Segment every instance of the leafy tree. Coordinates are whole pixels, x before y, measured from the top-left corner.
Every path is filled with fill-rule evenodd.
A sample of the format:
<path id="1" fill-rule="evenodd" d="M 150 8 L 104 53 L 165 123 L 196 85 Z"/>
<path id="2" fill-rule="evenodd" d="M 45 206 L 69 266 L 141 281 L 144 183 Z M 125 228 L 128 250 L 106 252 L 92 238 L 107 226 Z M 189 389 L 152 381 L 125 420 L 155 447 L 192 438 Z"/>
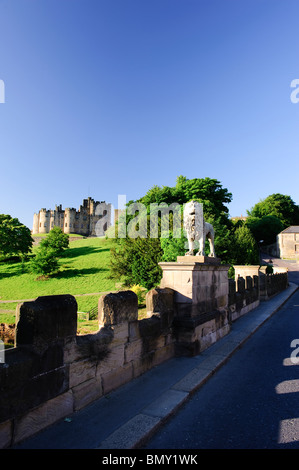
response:
<path id="1" fill-rule="evenodd" d="M 68 248 L 69 246 L 69 238 L 68 234 L 66 234 L 58 227 L 54 227 L 49 233 L 46 238 L 41 241 L 40 246 L 52 249 L 56 254 L 56 256 L 60 256 L 63 254 L 64 250 Z"/>
<path id="2" fill-rule="evenodd" d="M 231 201 L 232 196 L 217 180 L 208 178 L 200 179 L 196 178 L 189 180 L 181 175 L 177 180 L 175 188 L 166 186 L 161 187 L 155 186 L 148 191 L 143 197 L 136 201 L 129 201 L 128 207 L 134 203 L 143 203 L 147 210 L 139 220 L 141 225 L 145 224 L 147 228 L 146 238 L 115 238 L 116 247 L 112 250 L 111 276 L 115 278 L 121 278 L 126 285 L 140 284 L 148 289 L 153 287 L 159 283 L 161 278 L 161 270 L 157 263 L 162 260 L 167 261 L 176 260 L 176 255 L 183 255 L 186 251 L 186 238 L 177 238 L 172 235 L 172 221 L 176 215 L 170 213 L 169 220 L 158 217 L 158 238 L 151 238 L 151 221 L 149 216 L 154 203 L 159 205 L 163 203 L 167 205 L 176 204 L 181 206 L 181 212 L 183 204 L 193 199 L 203 203 L 204 213 L 207 221 L 212 220 L 216 226 L 216 232 L 221 226 L 220 237 L 214 241 L 223 255 L 226 251 L 223 241 L 229 239 L 228 235 L 231 225 L 228 215 L 228 210 L 225 204 Z M 134 218 L 132 214 L 126 216 L 125 222 L 127 227 Z M 162 232 L 169 228 L 169 238 L 164 237 Z M 120 220 L 116 232 L 120 234 Z M 180 220 L 182 230 L 182 216 Z"/>
<path id="3" fill-rule="evenodd" d="M 259 253 L 258 246 L 249 228 L 245 225 L 239 227 L 234 231 L 232 239 L 231 248 L 231 264 L 238 265 L 256 265 L 260 264 Z"/>
<path id="4" fill-rule="evenodd" d="M 31 269 L 34 273 L 39 274 L 46 276 L 53 274 L 57 272 L 59 268 L 58 259 L 62 255 L 64 251 L 69 245 L 69 236 L 63 233 L 59 227 L 54 227 L 49 233 L 46 238 L 42 240 L 36 250 L 35 255 L 32 259 L 30 265 L 31 265 Z"/>
<path id="5" fill-rule="evenodd" d="M 40 245 L 37 249 L 35 255 L 30 262 L 32 272 L 46 276 L 53 274 L 57 272 L 59 267 L 58 263 L 58 259 L 56 253 L 56 251 L 50 248 Z"/>
<path id="6" fill-rule="evenodd" d="M 177 256 L 181 256 L 185 255 L 188 244 L 187 239 L 184 235 L 182 230 L 182 234 L 181 238 L 173 238 L 173 234 L 171 232 L 169 237 L 167 238 L 161 238 L 161 247 L 163 251 L 162 260 L 167 262 L 172 261 L 176 261 L 177 257 Z"/>
<path id="7" fill-rule="evenodd" d="M 162 187 L 154 186 L 141 199 L 137 200 L 148 206 L 152 203 L 156 203 L 160 204 L 163 202 L 167 204 L 177 203 L 182 205 L 193 199 L 203 203 L 204 213 L 206 217 L 211 217 L 224 219 L 226 223 L 228 220 L 228 208 L 224 205 L 232 201 L 232 195 L 227 189 L 222 187 L 221 183 L 215 179 L 207 178 L 200 178 L 188 179 L 183 176 L 178 176 L 175 187 Z"/>
<path id="8" fill-rule="evenodd" d="M 282 221 L 278 217 L 271 215 L 267 215 L 260 218 L 254 217 L 250 217 L 246 220 L 246 224 L 251 231 L 258 244 L 262 240 L 264 245 L 268 245 L 274 243 L 275 243 L 277 234 L 279 234 L 284 228 Z"/>
<path id="9" fill-rule="evenodd" d="M 224 205 L 232 201 L 232 195 L 227 189 L 222 187 L 221 183 L 215 179 L 207 178 L 201 178 L 188 179 L 184 176 L 178 176 L 175 187 L 161 187 L 155 186 L 148 191 L 139 201 L 148 206 L 154 203 L 160 204 L 164 202 L 169 205 L 173 203 L 184 204 L 193 199 L 203 204 L 203 209 L 206 221 L 213 224 L 215 231 L 215 243 L 216 253 L 224 262 L 228 262 L 228 247 L 230 231 L 233 226 L 228 214 L 228 208 Z M 163 260 L 174 261 L 178 255 L 183 255 L 187 249 L 186 238 L 182 241 L 170 235 L 168 239 L 161 238 L 161 245 L 164 251 Z M 172 228 L 170 216 L 169 228 L 171 232 Z M 206 248 L 207 254 L 209 251 L 209 246 L 207 242 Z"/>
<path id="10" fill-rule="evenodd" d="M 110 277 L 116 279 L 121 280 L 124 286 L 129 287 L 138 284 L 148 289 L 158 285 L 161 279 L 162 273 L 161 269 L 158 264 L 162 259 L 162 251 L 159 239 L 151 238 L 138 238 L 134 239 L 128 238 L 116 240 L 117 245 L 111 251 L 111 256 Z"/>
<path id="11" fill-rule="evenodd" d="M 9 215 L 0 214 L 0 253 L 3 255 L 24 255 L 30 252 L 32 248 L 33 242 L 30 230 L 20 222 L 17 218 L 13 218 Z"/>
<path id="12" fill-rule="evenodd" d="M 248 215 L 251 217 L 263 218 L 262 217 L 271 215 L 276 217 L 281 220 L 284 229 L 291 225 L 299 225 L 299 206 L 295 204 L 291 197 L 287 195 L 283 195 L 279 193 L 275 193 L 262 200 L 253 206 L 251 210 L 247 211 Z"/>

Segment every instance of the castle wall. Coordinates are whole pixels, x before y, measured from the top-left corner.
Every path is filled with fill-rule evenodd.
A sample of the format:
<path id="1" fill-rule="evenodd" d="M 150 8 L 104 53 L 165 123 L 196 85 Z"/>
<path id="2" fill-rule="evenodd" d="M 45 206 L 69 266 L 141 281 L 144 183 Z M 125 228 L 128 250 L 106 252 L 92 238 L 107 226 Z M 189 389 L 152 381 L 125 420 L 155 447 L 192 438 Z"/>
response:
<path id="1" fill-rule="evenodd" d="M 67 208 L 63 211 L 61 205 L 55 206 L 55 210 L 51 210 L 41 209 L 38 214 L 34 214 L 32 234 L 44 233 L 48 233 L 54 226 L 58 226 L 63 232 L 68 234 L 75 233 L 86 236 L 103 236 L 105 232 L 111 225 L 111 204 L 104 202 L 95 201 L 90 197 L 84 200 L 78 211 L 74 208 Z"/>

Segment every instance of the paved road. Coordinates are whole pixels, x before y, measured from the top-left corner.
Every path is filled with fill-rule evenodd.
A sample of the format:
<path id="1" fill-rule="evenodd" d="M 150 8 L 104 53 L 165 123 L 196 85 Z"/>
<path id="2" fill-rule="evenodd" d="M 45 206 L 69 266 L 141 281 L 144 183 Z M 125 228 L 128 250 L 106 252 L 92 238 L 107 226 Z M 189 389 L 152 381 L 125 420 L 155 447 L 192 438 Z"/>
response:
<path id="1" fill-rule="evenodd" d="M 288 269 L 288 273 L 289 281 L 295 283 L 299 285 L 299 262 L 287 260 L 283 260 L 279 258 L 271 257 L 270 256 L 266 254 L 262 254 L 261 259 L 262 257 L 262 261 L 267 262 L 272 261 L 273 266 L 282 267 L 287 267 Z"/>
<path id="2" fill-rule="evenodd" d="M 232 357 L 184 406 L 147 444 L 146 449 L 256 449 L 299 448 L 299 364 L 293 364 L 290 357 L 292 350 L 296 355 L 296 348 L 291 348 L 291 341 L 298 338 L 299 347 L 299 289 L 278 312 L 255 333 Z M 299 361 L 299 348 L 297 356 Z"/>

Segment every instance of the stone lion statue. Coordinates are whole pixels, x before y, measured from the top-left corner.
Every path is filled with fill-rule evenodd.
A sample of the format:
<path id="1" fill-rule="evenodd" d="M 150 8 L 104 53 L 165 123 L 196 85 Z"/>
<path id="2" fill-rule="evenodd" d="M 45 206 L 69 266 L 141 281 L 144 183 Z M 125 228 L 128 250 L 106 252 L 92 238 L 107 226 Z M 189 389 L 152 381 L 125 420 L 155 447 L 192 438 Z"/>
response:
<path id="1" fill-rule="evenodd" d="M 201 203 L 193 200 L 185 204 L 183 216 L 184 229 L 185 229 L 188 241 L 189 251 L 184 254 L 187 255 L 194 255 L 194 245 L 198 240 L 199 246 L 199 251 L 195 254 L 205 256 L 205 242 L 207 238 L 210 245 L 210 257 L 216 257 L 214 243 L 214 230 L 212 225 L 206 222 L 205 222 L 203 214 L 203 207 Z"/>

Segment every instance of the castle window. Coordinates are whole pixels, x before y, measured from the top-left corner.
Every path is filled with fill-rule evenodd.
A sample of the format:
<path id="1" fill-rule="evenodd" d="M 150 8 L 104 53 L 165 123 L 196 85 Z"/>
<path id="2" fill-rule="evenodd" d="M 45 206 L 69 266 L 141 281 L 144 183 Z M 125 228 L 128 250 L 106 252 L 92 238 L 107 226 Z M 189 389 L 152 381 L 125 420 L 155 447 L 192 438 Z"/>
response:
<path id="1" fill-rule="evenodd" d="M 67 223 L 65 223 L 65 227 L 67 227 Z"/>
<path id="2" fill-rule="evenodd" d="M 40 228 L 42 226 L 41 222 L 40 224 Z"/>

